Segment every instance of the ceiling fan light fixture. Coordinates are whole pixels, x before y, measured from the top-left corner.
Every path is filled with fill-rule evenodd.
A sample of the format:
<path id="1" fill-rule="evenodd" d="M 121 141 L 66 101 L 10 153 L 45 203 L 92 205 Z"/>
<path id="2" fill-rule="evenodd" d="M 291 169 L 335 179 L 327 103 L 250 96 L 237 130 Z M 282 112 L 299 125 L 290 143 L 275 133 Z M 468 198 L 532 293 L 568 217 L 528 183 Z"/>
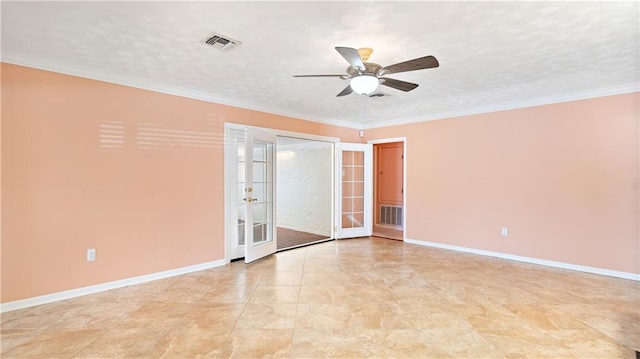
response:
<path id="1" fill-rule="evenodd" d="M 433 68 L 437 68 L 439 64 L 436 58 L 432 56 L 425 56 L 383 67 L 376 63 L 366 62 L 371 54 L 373 50 L 367 48 L 363 48 L 358 50 L 348 47 L 335 47 L 335 49 L 350 65 L 346 71 L 346 75 L 333 74 L 319 75 L 294 75 L 294 77 L 337 77 L 343 80 L 350 79 L 350 84 L 335 96 L 340 97 L 348 95 L 354 92 L 363 96 L 371 96 L 377 89 L 380 84 L 398 90 L 405 92 L 411 91 L 419 86 L 418 84 L 386 77 L 387 74 L 392 74 Z"/>
<path id="2" fill-rule="evenodd" d="M 353 91 L 359 94 L 364 95 L 368 95 L 374 92 L 378 88 L 379 82 L 378 78 L 376 76 L 367 74 L 363 74 L 353 77 L 350 81 L 350 86 Z"/>

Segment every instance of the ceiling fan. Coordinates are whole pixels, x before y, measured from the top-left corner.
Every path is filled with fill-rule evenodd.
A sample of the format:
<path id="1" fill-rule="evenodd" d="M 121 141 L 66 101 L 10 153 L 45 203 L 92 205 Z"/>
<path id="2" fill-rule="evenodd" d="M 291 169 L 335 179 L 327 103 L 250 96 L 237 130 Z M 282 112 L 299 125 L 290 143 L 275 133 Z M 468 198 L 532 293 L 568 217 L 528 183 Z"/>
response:
<path id="1" fill-rule="evenodd" d="M 414 83 L 385 77 L 385 75 L 403 72 L 419 70 L 438 67 L 439 64 L 436 58 L 432 56 L 426 56 L 410 60 L 384 67 L 375 63 L 367 62 L 373 50 L 369 48 L 356 49 L 347 47 L 335 47 L 336 51 L 345 58 L 350 65 L 347 69 L 345 74 L 305 75 L 293 75 L 293 77 L 338 77 L 344 80 L 350 80 L 349 85 L 337 95 L 337 97 L 344 96 L 355 92 L 362 95 L 370 95 L 377 89 L 380 84 L 399 90 L 406 92 L 410 91 L 420 86 Z"/>

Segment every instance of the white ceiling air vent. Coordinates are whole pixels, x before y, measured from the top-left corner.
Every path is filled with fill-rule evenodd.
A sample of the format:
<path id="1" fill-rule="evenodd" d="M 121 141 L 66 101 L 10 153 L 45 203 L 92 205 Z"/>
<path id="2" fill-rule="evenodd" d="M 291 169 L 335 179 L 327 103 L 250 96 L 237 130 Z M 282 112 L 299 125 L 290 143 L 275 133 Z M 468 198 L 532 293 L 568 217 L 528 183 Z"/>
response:
<path id="1" fill-rule="evenodd" d="M 237 45 L 241 44 L 241 42 L 220 34 L 215 33 L 211 33 L 202 41 L 203 43 L 211 46 L 221 50 L 229 50 Z"/>

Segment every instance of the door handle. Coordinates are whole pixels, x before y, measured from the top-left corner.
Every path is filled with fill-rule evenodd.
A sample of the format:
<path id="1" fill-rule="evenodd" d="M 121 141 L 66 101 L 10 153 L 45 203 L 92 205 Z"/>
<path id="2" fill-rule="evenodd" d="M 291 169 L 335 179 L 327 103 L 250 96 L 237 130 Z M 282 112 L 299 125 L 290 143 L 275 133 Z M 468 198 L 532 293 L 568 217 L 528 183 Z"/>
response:
<path id="1" fill-rule="evenodd" d="M 258 200 L 258 199 L 250 197 L 246 197 L 248 198 L 243 198 L 243 201 L 248 202 L 257 202 Z"/>

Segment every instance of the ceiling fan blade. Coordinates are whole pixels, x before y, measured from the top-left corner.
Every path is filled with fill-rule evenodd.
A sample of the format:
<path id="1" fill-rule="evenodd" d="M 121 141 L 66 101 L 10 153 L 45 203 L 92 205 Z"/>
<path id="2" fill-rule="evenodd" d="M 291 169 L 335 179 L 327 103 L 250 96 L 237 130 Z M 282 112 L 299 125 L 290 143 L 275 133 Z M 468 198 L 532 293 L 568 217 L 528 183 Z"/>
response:
<path id="1" fill-rule="evenodd" d="M 418 87 L 419 85 L 417 84 L 404 81 L 390 78 L 386 78 L 384 77 L 379 79 L 383 80 L 381 84 L 392 88 L 406 92 L 410 91 Z"/>
<path id="2" fill-rule="evenodd" d="M 323 75 L 293 75 L 293 77 L 344 77 L 349 75 L 343 74 L 325 74 Z"/>
<path id="3" fill-rule="evenodd" d="M 432 56 L 426 56 L 424 57 L 418 58 L 395 64 L 385 67 L 381 70 L 385 75 L 388 74 L 404 72 L 425 69 L 431 68 L 435 68 L 439 66 L 439 64 L 436 58 Z"/>
<path id="4" fill-rule="evenodd" d="M 339 93 L 336 97 L 339 97 L 351 94 L 353 91 L 350 85 L 349 85 Z"/>
<path id="5" fill-rule="evenodd" d="M 353 48 L 343 47 L 334 47 L 346 60 L 349 64 L 355 68 L 359 68 L 363 70 L 366 68 L 357 50 Z"/>

